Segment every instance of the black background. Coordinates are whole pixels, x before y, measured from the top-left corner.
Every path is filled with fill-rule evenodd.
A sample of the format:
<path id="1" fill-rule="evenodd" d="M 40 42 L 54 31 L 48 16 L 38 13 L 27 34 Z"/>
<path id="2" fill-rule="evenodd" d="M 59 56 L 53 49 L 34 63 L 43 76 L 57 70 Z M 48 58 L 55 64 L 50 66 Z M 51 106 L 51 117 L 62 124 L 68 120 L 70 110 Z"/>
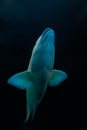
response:
<path id="1" fill-rule="evenodd" d="M 49 128 L 56 129 L 65 129 L 65 128 L 73 130 L 76 129 L 81 129 L 86 128 L 85 124 L 86 124 L 86 94 L 86 87 L 85 83 L 87 75 L 85 77 L 86 71 L 86 66 L 84 62 L 86 60 L 86 56 L 85 51 L 86 53 L 87 33 L 87 2 L 82 0 L 36 0 L 29 0 L 31 1 L 25 0 L 26 1 L 20 0 L 16 1 L 16 0 L 10 1 L 12 0 L 2 0 L 0 3 L 0 101 L 0 123 L 1 129 L 25 130 L 30 129 L 51 129 Z M 44 29 L 50 27 L 55 31 L 56 38 L 55 45 L 56 50 L 55 59 L 55 63 L 54 68 L 58 69 L 63 70 L 68 73 L 68 79 L 63 82 L 62 84 L 55 88 L 48 87 L 45 95 L 42 101 L 37 110 L 35 117 L 33 121 L 29 123 L 24 125 L 23 123 L 25 119 L 26 115 L 26 97 L 25 92 L 7 84 L 7 81 L 10 76 L 16 73 L 26 70 L 28 66 L 33 47 L 37 39 L 44 30 Z"/>

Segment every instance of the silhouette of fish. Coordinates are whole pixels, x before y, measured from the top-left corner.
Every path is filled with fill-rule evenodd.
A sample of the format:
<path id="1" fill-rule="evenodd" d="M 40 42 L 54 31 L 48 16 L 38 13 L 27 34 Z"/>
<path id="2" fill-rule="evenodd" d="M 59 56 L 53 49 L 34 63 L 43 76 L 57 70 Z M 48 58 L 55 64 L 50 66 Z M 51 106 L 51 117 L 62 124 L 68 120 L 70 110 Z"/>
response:
<path id="1" fill-rule="evenodd" d="M 8 79 L 8 83 L 20 89 L 26 89 L 26 97 L 27 103 L 26 108 L 27 114 L 25 122 L 27 122 L 32 114 L 31 120 L 32 119 L 33 119 L 38 105 L 41 101 L 46 91 L 47 87 L 47 85 L 54 87 L 58 85 L 64 81 L 67 77 L 67 75 L 64 71 L 58 70 L 53 70 L 55 55 L 55 34 L 53 30 L 54 29 L 48 28 L 47 27 L 41 35 L 36 42 L 36 43 L 33 49 L 31 57 L 28 68 L 26 71 L 22 72 L 19 73 L 14 75 L 10 78 Z"/>

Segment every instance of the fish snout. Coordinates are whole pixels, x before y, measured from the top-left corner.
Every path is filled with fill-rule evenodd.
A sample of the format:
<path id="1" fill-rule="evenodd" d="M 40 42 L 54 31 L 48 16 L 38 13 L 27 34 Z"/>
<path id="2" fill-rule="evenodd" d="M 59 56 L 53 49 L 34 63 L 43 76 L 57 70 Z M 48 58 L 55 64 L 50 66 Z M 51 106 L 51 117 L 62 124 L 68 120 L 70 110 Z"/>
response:
<path id="1" fill-rule="evenodd" d="M 48 28 L 44 30 L 42 34 L 37 41 L 32 53 L 31 60 L 30 59 L 29 69 L 34 73 L 41 72 L 41 70 L 44 70 L 42 69 L 46 68 L 50 71 L 53 67 L 54 63 L 55 47 L 54 45 L 55 41 L 55 35 L 54 31 L 50 28 Z"/>
<path id="2" fill-rule="evenodd" d="M 52 44 L 50 43 L 54 44 L 55 42 L 55 35 L 53 30 L 54 29 L 49 28 L 45 29 L 41 36 L 41 38 L 40 45 L 43 46 L 43 45 L 49 43 L 47 44 Z"/>

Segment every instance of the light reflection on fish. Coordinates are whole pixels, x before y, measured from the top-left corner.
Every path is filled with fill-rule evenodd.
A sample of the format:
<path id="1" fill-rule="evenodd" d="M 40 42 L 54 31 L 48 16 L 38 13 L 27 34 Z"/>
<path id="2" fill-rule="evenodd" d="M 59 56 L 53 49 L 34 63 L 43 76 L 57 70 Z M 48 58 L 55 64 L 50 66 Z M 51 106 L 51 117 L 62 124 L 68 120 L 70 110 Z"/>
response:
<path id="1" fill-rule="evenodd" d="M 36 43 L 32 52 L 32 53 L 28 68 L 26 71 L 22 72 L 19 73 L 12 76 L 8 81 L 8 83 L 20 89 L 26 89 L 26 101 L 27 99 L 26 110 L 27 114 L 25 122 L 27 122 L 31 115 L 31 119 L 33 119 L 36 111 L 37 107 L 41 101 L 46 91 L 47 87 L 47 85 L 54 87 L 58 85 L 64 81 L 67 77 L 67 75 L 64 71 L 58 70 L 53 70 L 55 55 L 55 35 L 54 31 L 50 28 L 48 28 L 44 30 L 44 31 L 41 35 L 36 42 Z"/>

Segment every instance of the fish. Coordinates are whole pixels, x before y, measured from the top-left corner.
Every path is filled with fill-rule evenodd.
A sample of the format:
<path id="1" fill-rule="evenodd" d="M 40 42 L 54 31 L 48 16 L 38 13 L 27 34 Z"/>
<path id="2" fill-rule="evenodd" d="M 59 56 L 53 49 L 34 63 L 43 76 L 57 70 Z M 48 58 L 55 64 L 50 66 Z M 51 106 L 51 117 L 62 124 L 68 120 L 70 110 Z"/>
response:
<path id="1" fill-rule="evenodd" d="M 54 87 L 58 86 L 59 85 L 68 77 L 67 73 L 61 70 L 59 70 L 53 69 L 54 65 L 55 57 L 55 33 L 53 29 L 51 28 L 46 28 L 42 33 L 37 40 L 33 49 L 32 52 L 31 56 L 27 70 L 23 71 L 24 72 L 20 72 L 16 74 L 15 74 L 8 79 L 7 83 L 14 86 L 15 87 L 22 90 L 26 90 L 26 118 L 24 122 L 26 123 L 29 119 L 32 120 L 33 120 L 38 106 L 43 98 L 46 92 L 47 88 L 47 86 Z"/>

